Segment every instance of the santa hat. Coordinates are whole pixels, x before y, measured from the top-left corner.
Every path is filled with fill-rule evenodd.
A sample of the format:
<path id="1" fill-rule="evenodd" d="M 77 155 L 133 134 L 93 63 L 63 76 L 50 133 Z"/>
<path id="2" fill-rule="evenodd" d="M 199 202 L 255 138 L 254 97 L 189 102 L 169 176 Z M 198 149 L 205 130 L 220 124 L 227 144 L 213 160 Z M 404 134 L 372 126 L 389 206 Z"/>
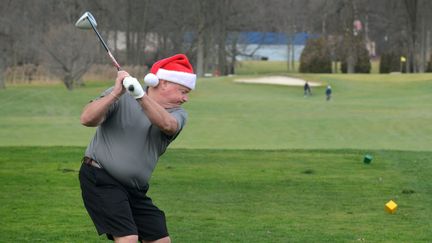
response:
<path id="1" fill-rule="evenodd" d="M 195 87 L 196 80 L 196 76 L 193 71 L 193 68 L 188 59 L 184 54 L 176 54 L 176 55 L 160 60 L 154 63 L 150 71 L 144 78 L 144 83 L 150 86 L 154 86 L 158 85 L 160 79 L 161 79 L 180 84 L 193 90 Z"/>

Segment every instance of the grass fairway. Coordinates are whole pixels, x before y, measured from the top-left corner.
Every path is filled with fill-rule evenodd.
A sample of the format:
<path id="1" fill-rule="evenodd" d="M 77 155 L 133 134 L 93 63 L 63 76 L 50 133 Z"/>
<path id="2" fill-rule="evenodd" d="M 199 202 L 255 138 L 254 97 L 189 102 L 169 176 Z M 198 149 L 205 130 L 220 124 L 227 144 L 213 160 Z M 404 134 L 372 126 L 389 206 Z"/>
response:
<path id="1" fill-rule="evenodd" d="M 233 84 L 229 80 L 205 79 L 200 82 L 201 90 L 197 90 L 191 99 L 196 101 L 186 105 L 191 117 L 189 124 L 176 146 L 188 148 L 229 148 L 256 149 L 359 149 L 391 149 L 424 151 L 431 149 L 432 139 L 428 134 L 432 134 L 432 104 L 429 99 L 432 88 L 432 75 L 339 75 L 294 75 L 297 77 L 331 84 L 334 91 L 333 99 L 329 102 L 325 102 L 324 87 L 313 88 L 313 97 L 304 98 L 302 87 L 250 84 Z"/>
<path id="2" fill-rule="evenodd" d="M 191 93 L 191 102 L 186 104 L 190 119 L 185 129 L 162 158 L 151 182 L 150 195 L 166 213 L 173 242 L 432 242 L 432 210 L 432 149 L 432 104 L 429 97 L 432 92 L 432 76 L 428 74 L 416 75 L 360 75 L 322 74 L 310 75 L 292 74 L 293 76 L 332 85 L 335 94 L 330 102 L 325 102 L 324 88 L 313 88 L 313 97 L 304 98 L 302 88 L 271 85 L 253 85 L 232 83 L 235 77 L 203 79 L 198 81 L 197 90 Z M 19 85 L 0 91 L 0 209 L 0 242 L 105 242 L 104 237 L 98 238 L 88 216 L 82 205 L 77 175 L 82 154 L 95 129 L 79 125 L 79 115 L 84 105 L 113 82 L 88 82 L 86 86 L 69 92 L 61 85 Z M 400 208 L 392 216 L 384 211 L 384 204 L 391 199 L 397 202 Z M 363 164 L 362 159 L 367 152 L 375 157 L 370 165 Z"/>
<path id="3" fill-rule="evenodd" d="M 366 165 L 361 162 L 365 151 L 347 150 L 336 150 L 330 151 L 312 150 L 203 150 L 171 149 L 161 160 L 151 184 L 150 195 L 158 206 L 165 210 L 173 242 L 378 242 L 428 242 L 432 239 L 431 226 L 432 161 L 430 152 L 375 151 L 373 163 Z M 83 147 L 1 147 L 0 152 L 0 188 L 2 192 L 0 199 L 0 242 L 104 242 L 104 237 L 98 238 L 88 216 L 83 208 L 77 179 Z M 399 210 L 393 215 L 384 212 L 384 205 L 391 198 L 399 204 Z"/>
<path id="4" fill-rule="evenodd" d="M 429 97 L 432 92 L 432 78 L 431 74 L 415 75 L 295 75 L 299 77 L 331 84 L 334 91 L 333 100 L 325 102 L 324 87 L 314 88 L 312 97 L 304 98 L 302 87 L 293 87 L 270 85 L 254 85 L 233 83 L 231 78 L 199 79 L 197 90 L 191 93 L 191 102 L 184 105 L 190 117 L 186 128 L 171 147 L 178 148 L 192 148 L 209 149 L 213 148 L 234 149 L 390 149 L 422 151 L 430 151 L 432 142 L 432 104 Z M 86 146 L 95 130 L 79 125 L 79 117 L 82 107 L 90 100 L 112 84 L 110 81 L 102 83 L 90 83 L 85 87 L 69 92 L 62 85 L 20 86 L 10 87 L 4 91 L 0 91 L 0 133 L 0 146 L 54 146 L 58 145 L 71 146 Z"/>

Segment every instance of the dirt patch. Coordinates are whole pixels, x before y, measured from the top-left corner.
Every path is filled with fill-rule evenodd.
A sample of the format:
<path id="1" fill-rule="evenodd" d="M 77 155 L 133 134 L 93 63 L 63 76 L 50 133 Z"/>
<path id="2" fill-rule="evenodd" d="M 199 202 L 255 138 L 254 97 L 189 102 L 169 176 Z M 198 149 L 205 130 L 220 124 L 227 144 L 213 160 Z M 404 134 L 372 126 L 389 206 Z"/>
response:
<path id="1" fill-rule="evenodd" d="M 302 79 L 288 77 L 280 76 L 269 76 L 271 77 L 252 78 L 248 79 L 244 78 L 235 79 L 234 82 L 239 83 L 244 83 L 263 84 L 273 84 L 277 85 L 298 86 L 302 86 L 304 85 L 306 81 Z M 322 86 L 322 84 L 318 82 L 310 81 L 308 81 L 310 86 L 313 87 Z"/>

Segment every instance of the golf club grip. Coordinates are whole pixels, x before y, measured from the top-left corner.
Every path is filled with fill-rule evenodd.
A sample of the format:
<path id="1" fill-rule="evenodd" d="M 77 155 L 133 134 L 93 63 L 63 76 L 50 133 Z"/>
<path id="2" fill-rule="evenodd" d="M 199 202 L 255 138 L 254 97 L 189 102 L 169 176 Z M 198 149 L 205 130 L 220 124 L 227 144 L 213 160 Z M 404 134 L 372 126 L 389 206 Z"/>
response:
<path id="1" fill-rule="evenodd" d="M 114 57 L 108 49 L 108 54 L 114 65 L 117 69 L 119 72 L 121 69 L 120 65 L 119 65 Z"/>

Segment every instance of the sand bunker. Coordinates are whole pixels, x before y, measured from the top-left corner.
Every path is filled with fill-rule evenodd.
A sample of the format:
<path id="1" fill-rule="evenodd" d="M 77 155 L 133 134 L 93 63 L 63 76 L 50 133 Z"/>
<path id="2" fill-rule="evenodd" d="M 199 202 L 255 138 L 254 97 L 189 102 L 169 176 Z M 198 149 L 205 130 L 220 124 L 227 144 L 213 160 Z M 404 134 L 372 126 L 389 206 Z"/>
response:
<path id="1" fill-rule="evenodd" d="M 268 76 L 270 77 L 252 78 L 248 79 L 244 78 L 235 79 L 234 82 L 241 83 L 266 84 L 284 85 L 291 86 L 302 86 L 304 85 L 306 81 L 302 79 L 288 77 L 282 76 Z M 322 84 L 318 82 L 309 81 L 309 85 L 312 87 L 321 86 Z"/>

